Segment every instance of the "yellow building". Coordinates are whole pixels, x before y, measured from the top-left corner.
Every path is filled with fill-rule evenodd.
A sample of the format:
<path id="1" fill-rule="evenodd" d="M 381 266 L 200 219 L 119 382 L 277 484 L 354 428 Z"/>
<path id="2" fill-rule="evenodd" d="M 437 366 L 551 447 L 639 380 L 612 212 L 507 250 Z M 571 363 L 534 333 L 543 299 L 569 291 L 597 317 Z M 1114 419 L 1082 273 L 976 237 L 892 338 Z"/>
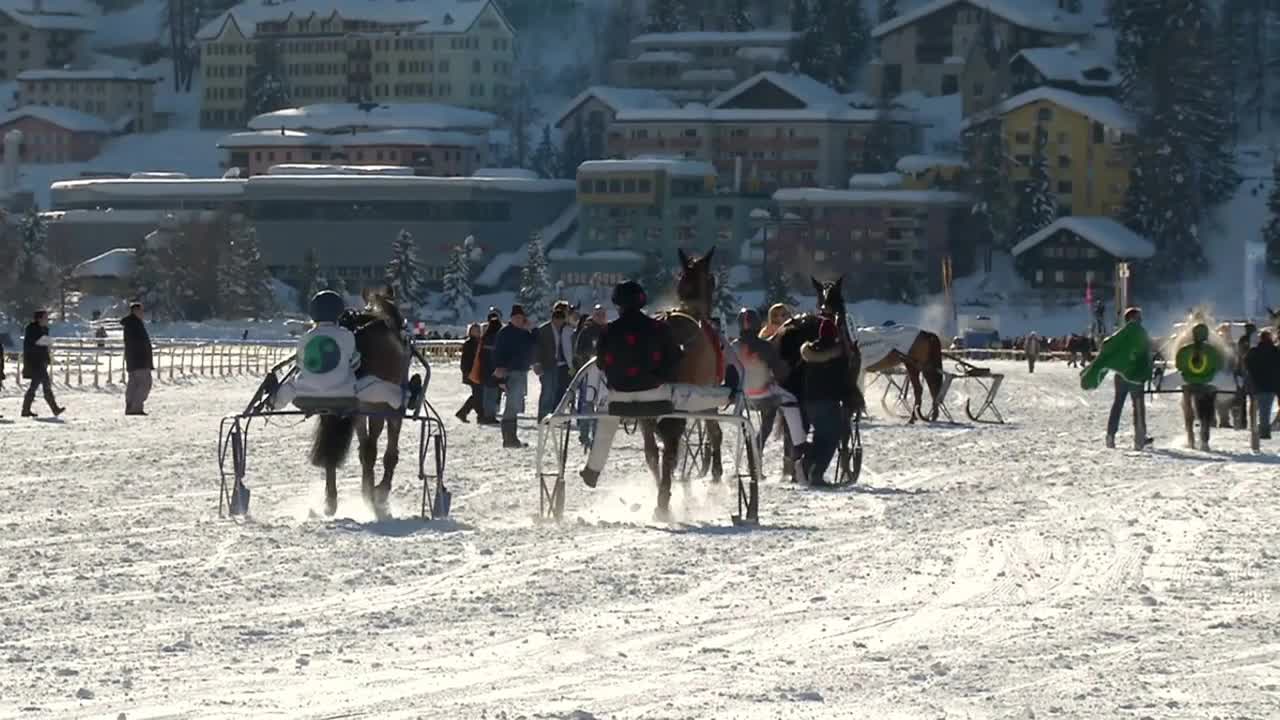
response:
<path id="1" fill-rule="evenodd" d="M 492 0 L 434 0 L 430 2 L 400 2 L 396 0 L 368 0 L 344 5 L 332 0 L 299 0 L 284 3 L 250 0 L 220 15 L 199 31 L 204 82 L 201 123 L 205 127 L 242 127 L 250 116 L 247 99 L 252 68 L 267 42 L 291 103 L 302 105 L 354 101 L 397 102 L 434 102 L 484 110 L 500 110 L 511 89 L 515 31 Z"/>
<path id="2" fill-rule="evenodd" d="M 1061 215 L 1118 216 L 1122 209 L 1128 186 L 1136 121 L 1117 101 L 1104 97 L 1083 95 L 1059 88 L 1039 87 L 1009 98 L 986 113 L 967 120 L 964 127 L 971 129 L 988 122 L 999 122 L 1006 150 L 1011 160 L 1010 176 L 1015 183 L 1028 180 L 1038 127 L 1043 127 L 1047 134 L 1046 161 Z"/>

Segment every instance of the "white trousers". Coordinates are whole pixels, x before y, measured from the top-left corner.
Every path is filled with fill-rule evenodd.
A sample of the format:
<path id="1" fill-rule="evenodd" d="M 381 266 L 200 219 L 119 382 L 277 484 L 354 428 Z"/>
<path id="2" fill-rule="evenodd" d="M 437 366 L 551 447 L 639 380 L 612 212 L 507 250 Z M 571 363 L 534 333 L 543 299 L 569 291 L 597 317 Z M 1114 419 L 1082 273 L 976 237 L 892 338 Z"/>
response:
<path id="1" fill-rule="evenodd" d="M 687 412 L 704 412 L 717 409 L 725 405 L 731 397 L 731 392 L 728 388 L 678 384 L 670 384 L 646 391 L 630 392 L 608 391 L 609 402 L 654 402 L 671 401 L 676 410 Z M 596 433 L 586 464 L 588 468 L 598 473 L 602 471 L 607 461 L 620 420 L 614 416 L 603 416 L 598 419 Z"/>
<path id="2" fill-rule="evenodd" d="M 780 404 L 779 409 L 793 446 L 797 446 L 806 442 L 807 436 L 803 424 L 803 419 L 798 400 L 794 394 L 776 384 L 771 384 L 761 392 L 748 392 L 748 397 L 754 401 L 777 398 Z"/>

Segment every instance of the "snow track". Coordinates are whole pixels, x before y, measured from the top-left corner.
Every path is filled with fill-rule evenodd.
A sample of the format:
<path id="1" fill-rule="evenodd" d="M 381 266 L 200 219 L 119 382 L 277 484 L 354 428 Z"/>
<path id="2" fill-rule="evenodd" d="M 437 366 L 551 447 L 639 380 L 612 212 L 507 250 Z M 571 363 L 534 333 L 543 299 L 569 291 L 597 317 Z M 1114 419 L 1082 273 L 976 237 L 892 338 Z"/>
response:
<path id="1" fill-rule="evenodd" d="M 1250 454 L 1245 433 L 1214 431 L 1215 453 L 1184 450 L 1177 398 L 1158 398 L 1148 410 L 1157 447 L 1145 453 L 1104 450 L 1101 440 L 1109 393 L 1082 394 L 1071 370 L 1050 362 L 1030 377 L 1020 365 L 996 363 L 1007 374 L 1002 404 L 1009 426 L 912 426 L 880 417 L 863 430 L 867 451 L 862 487 L 821 493 L 778 482 L 779 447 L 770 445 L 759 529 L 729 526 L 732 490 L 698 481 L 674 494 L 682 523 L 660 526 L 650 521 L 654 492 L 634 437 L 624 435 L 597 492 L 571 485 L 565 524 L 537 524 L 533 451 L 501 452 L 496 432 L 452 420 L 462 392 L 443 371 L 429 395 L 449 420 L 454 519 L 427 523 L 413 518 L 419 489 L 405 482 L 412 454 L 406 437 L 392 521 L 378 522 L 359 504 L 355 454 L 341 476 L 339 517 L 319 519 L 320 481 L 304 461 L 311 428 L 283 422 L 253 429 L 250 459 L 255 515 L 241 524 L 216 517 L 216 419 L 241 407 L 253 388 L 247 381 L 157 387 L 148 418 L 124 418 L 118 394 L 64 392 L 65 422 L 0 424 L 0 718 L 521 718 L 1192 718 L 1280 717 L 1280 460 Z M 11 389 L 0 400 L 11 419 L 18 405 Z"/>

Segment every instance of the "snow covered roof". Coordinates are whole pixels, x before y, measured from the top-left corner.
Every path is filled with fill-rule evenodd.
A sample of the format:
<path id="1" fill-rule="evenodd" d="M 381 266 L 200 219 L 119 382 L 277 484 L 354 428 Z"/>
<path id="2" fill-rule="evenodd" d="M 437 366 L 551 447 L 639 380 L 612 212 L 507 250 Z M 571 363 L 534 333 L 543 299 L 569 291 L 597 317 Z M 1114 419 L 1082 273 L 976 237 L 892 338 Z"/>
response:
<path id="1" fill-rule="evenodd" d="M 132 276 L 134 272 L 136 259 L 136 250 L 131 248 L 116 248 L 81 263 L 74 268 L 71 274 L 73 278 L 127 278 Z"/>
<path id="2" fill-rule="evenodd" d="M 1078 44 L 1074 43 L 1064 47 L 1046 47 L 1025 49 L 1014 55 L 1010 63 L 1022 58 L 1033 66 L 1047 80 L 1053 82 L 1067 82 L 1083 87 L 1112 88 L 1120 86 L 1120 77 L 1112 62 L 1096 51 L 1081 48 Z"/>
<path id="3" fill-rule="evenodd" d="M 472 177 L 491 178 L 509 178 L 532 179 L 539 179 L 537 172 L 524 168 L 480 168 L 472 173 Z"/>
<path id="4" fill-rule="evenodd" d="M 111 132 L 111 126 L 103 119 L 67 108 L 31 105 L 27 105 L 4 114 L 0 116 L 0 128 L 27 117 L 35 118 L 75 132 L 92 132 L 105 134 Z"/>
<path id="5" fill-rule="evenodd" d="M 586 161 L 579 165 L 579 173 L 598 173 L 602 174 L 628 172 L 664 171 L 670 175 L 684 177 L 702 177 L 718 175 L 714 165 L 708 162 L 675 158 L 638 158 L 638 159 Z"/>
<path id="6" fill-rule="evenodd" d="M 498 118 L 494 114 L 449 105 L 430 103 L 399 103 L 374 105 L 365 110 L 353 103 L 323 103 L 279 110 L 254 116 L 248 123 L 249 128 L 255 130 L 277 130 L 281 129 L 330 131 L 356 127 L 387 129 L 461 129 L 490 130 L 496 123 Z"/>
<path id="7" fill-rule="evenodd" d="M 872 37 L 878 38 L 902 28 L 930 15 L 958 4 L 964 4 L 987 10 L 1009 23 L 1025 28 L 1059 34 L 1084 35 L 1089 32 L 1088 24 L 1081 16 L 1061 11 L 1051 5 L 1051 0 L 932 0 L 879 25 L 872 30 Z"/>
<path id="8" fill-rule="evenodd" d="M 154 195 L 163 196 L 208 195 L 230 197 L 243 195 L 246 179 L 200 179 L 100 178 L 95 179 L 60 181 L 52 184 L 52 190 L 71 190 L 93 193 L 106 196 L 137 196 Z"/>
<path id="9" fill-rule="evenodd" d="M 593 98 L 607 106 L 616 114 L 624 110 L 663 109 L 675 108 L 675 104 L 664 94 L 656 90 L 636 88 L 624 88 L 605 86 L 591 86 L 571 100 L 555 122 L 559 128 L 575 110 L 588 100 Z"/>
<path id="10" fill-rule="evenodd" d="M 710 103 L 710 107 L 717 108 L 732 100 L 745 91 L 765 82 L 773 85 L 806 105 L 810 109 L 822 107 L 834 107 L 849 108 L 848 100 L 833 88 L 805 74 L 787 74 L 770 71 L 765 71 L 748 78 L 720 95 Z"/>
<path id="11" fill-rule="evenodd" d="M 786 60 L 788 55 L 786 48 L 782 47 L 760 46 L 740 47 L 735 54 L 737 57 L 750 60 L 780 62 Z"/>
<path id="12" fill-rule="evenodd" d="M 1041 86 L 1007 99 L 991 110 L 997 115 L 1002 115 L 1034 102 L 1046 101 L 1081 114 L 1102 124 L 1107 127 L 1125 131 L 1135 131 L 1137 127 L 1136 119 L 1118 101 L 1105 97 L 1084 95 L 1060 88 Z M 965 120 L 962 124 L 961 129 L 967 128 L 990 115 L 985 113 Z"/>
<path id="13" fill-rule="evenodd" d="M 772 197 L 776 203 L 790 205 L 844 205 L 867 204 L 890 204 L 894 203 L 919 205 L 930 204 L 966 204 L 972 200 L 967 194 L 949 191 L 885 189 L 877 190 L 834 190 L 815 188 L 789 188 L 776 191 Z"/>
<path id="14" fill-rule="evenodd" d="M 661 47 L 701 47 L 713 45 L 770 46 L 785 46 L 799 37 L 800 33 L 788 31 L 760 30 L 744 32 L 714 32 L 698 31 L 642 34 L 630 40 L 633 46 Z"/>
<path id="15" fill-rule="evenodd" d="M 415 187 L 427 190 L 433 187 L 467 188 L 480 190 L 487 189 L 518 192 L 571 192 L 577 188 L 574 180 L 548 179 L 420 176 L 339 174 L 335 175 L 300 175 L 294 176 L 269 174 L 253 176 L 243 181 L 251 186 L 294 185 L 313 187 L 350 187 L 354 189 L 367 189 L 373 192 L 379 187 Z"/>
<path id="16" fill-rule="evenodd" d="M 1012 250 L 1012 255 L 1016 257 L 1032 249 L 1061 230 L 1068 230 L 1115 257 L 1121 258 L 1144 259 L 1152 257 L 1155 253 L 1155 247 L 1149 240 L 1135 233 L 1124 225 L 1109 217 L 1068 216 L 1059 219 L 1017 244 Z"/>
<path id="17" fill-rule="evenodd" d="M 627 262 L 641 262 L 645 257 L 637 251 L 623 249 L 605 250 L 581 252 L 575 249 L 563 248 L 552 249 L 547 254 L 550 259 L 560 261 L 604 261 Z"/>
<path id="18" fill-rule="evenodd" d="M 361 176 L 382 175 L 413 176 L 415 172 L 412 167 L 393 165 L 341 165 L 300 163 L 294 164 L 287 163 L 271 165 L 268 169 L 268 174 L 277 175 L 357 175 Z"/>
<path id="19" fill-rule="evenodd" d="M 640 53 L 632 62 L 643 63 L 677 63 L 684 64 L 691 63 L 694 58 L 692 54 L 684 51 L 662 50 L 651 50 Z"/>
<path id="20" fill-rule="evenodd" d="M 903 176 L 896 172 L 887 172 L 885 173 L 873 173 L 855 174 L 850 177 L 849 184 L 849 189 L 880 189 L 901 187 L 903 180 Z"/>
<path id="21" fill-rule="evenodd" d="M 296 147 L 300 146 L 315 147 L 382 146 L 404 145 L 419 146 L 481 147 L 487 146 L 487 137 L 463 132 L 413 129 L 392 129 L 339 134 L 314 133 L 292 130 L 263 130 L 232 133 L 220 139 L 217 146 L 222 148 L 275 146 Z"/>
<path id="22" fill-rule="evenodd" d="M 417 32 L 430 33 L 459 33 L 467 31 L 490 4 L 492 0 L 415 0 L 411 2 L 391 0 L 246 0 L 205 24 L 196 34 L 196 39 L 207 40 L 218 37 L 228 23 L 234 23 L 247 39 L 255 36 L 258 23 L 281 22 L 291 17 L 313 17 L 317 19 L 326 19 L 336 14 L 345 20 L 363 21 L 385 25 L 406 26 Z"/>
<path id="23" fill-rule="evenodd" d="M 939 167 L 952 167 L 967 168 L 968 164 L 962 157 L 956 156 L 932 155 L 906 155 L 899 159 L 895 167 L 900 173 L 917 173 Z"/>
<path id="24" fill-rule="evenodd" d="M 77 32 L 93 32 L 99 12 L 94 3 L 72 0 L 0 0 L 0 12 L 7 16 L 16 23 L 38 30 L 57 30 Z"/>
<path id="25" fill-rule="evenodd" d="M 93 81 L 159 83 L 160 77 L 142 75 L 135 71 L 128 72 L 105 69 L 88 69 L 86 70 L 27 70 L 18 74 L 16 79 L 20 81 L 55 81 L 59 80 L 76 81 Z"/>

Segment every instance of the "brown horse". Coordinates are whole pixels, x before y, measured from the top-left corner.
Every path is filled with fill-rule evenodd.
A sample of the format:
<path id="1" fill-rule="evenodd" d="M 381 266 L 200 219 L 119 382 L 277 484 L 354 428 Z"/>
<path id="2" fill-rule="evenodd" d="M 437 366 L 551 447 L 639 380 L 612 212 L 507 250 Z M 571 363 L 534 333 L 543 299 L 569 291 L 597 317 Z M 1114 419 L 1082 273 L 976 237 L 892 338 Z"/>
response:
<path id="1" fill-rule="evenodd" d="M 362 402 L 357 406 L 358 414 L 322 414 L 316 430 L 310 457 L 312 465 L 325 469 L 325 513 L 333 516 L 337 507 L 336 473 L 348 454 L 353 434 L 359 435 L 359 453 L 362 470 L 362 497 L 380 517 L 385 517 L 394 474 L 398 461 L 398 445 L 402 422 L 402 409 L 383 403 Z M 354 332 L 360 359 L 357 378 L 372 376 L 396 385 L 404 385 L 411 352 L 402 332 L 403 320 L 390 289 L 365 291 L 366 308 L 344 317 L 342 324 Z M 381 482 L 375 485 L 375 466 L 379 440 L 385 424 L 389 441 L 383 459 L 383 476 Z"/>
<path id="2" fill-rule="evenodd" d="M 863 371 L 882 373 L 901 366 L 905 371 L 914 394 L 914 403 L 910 423 L 914 423 L 919 418 L 936 421 L 938 417 L 943 377 L 943 365 L 942 344 L 939 336 L 926 330 L 904 326 L 883 327 L 858 329 L 858 340 L 865 366 Z M 922 374 L 928 384 L 932 400 L 931 411 L 926 415 L 921 409 L 923 389 L 920 380 Z"/>
<path id="3" fill-rule="evenodd" d="M 675 308 L 655 316 L 671 328 L 675 341 L 682 349 L 682 355 L 674 382 L 712 387 L 720 385 L 723 359 L 710 328 L 711 307 L 715 289 L 715 278 L 710 264 L 716 249 L 712 248 L 704 257 L 691 259 L 682 250 L 678 251 L 682 267 L 676 286 L 679 305 Z M 646 420 L 641 422 L 648 465 L 658 484 L 658 501 L 657 514 L 661 517 L 668 517 L 672 482 L 686 425 L 685 419 L 665 419 L 660 421 Z M 721 460 L 722 433 L 718 423 L 707 423 L 706 435 L 711 447 L 712 475 L 717 483 L 723 475 Z M 659 449 L 654 436 L 662 437 L 661 464 L 659 468 Z"/>

